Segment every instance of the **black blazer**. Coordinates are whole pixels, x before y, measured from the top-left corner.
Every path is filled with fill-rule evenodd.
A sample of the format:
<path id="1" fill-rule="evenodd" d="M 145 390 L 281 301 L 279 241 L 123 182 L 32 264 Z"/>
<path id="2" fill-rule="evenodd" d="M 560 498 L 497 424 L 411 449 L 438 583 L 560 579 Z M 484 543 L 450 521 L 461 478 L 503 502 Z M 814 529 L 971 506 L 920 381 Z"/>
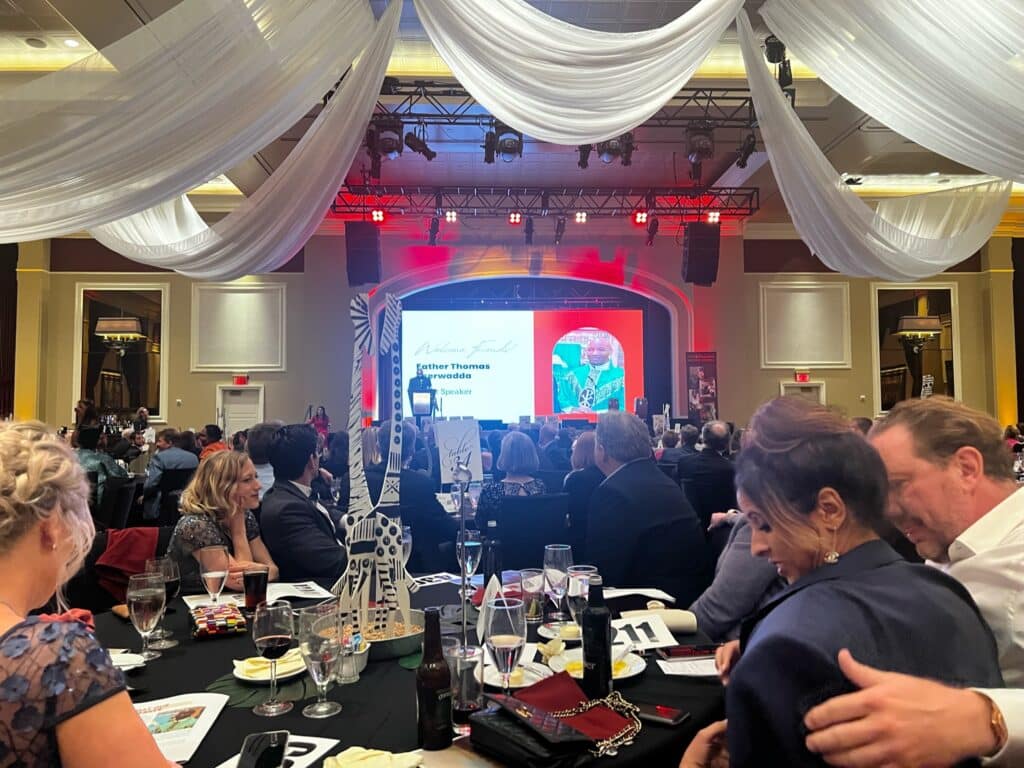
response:
<path id="1" fill-rule="evenodd" d="M 630 462 L 606 478 L 592 494 L 587 514 L 586 554 L 588 561 L 596 565 L 606 584 L 615 587 L 658 587 L 675 596 L 678 606 L 687 606 L 701 594 L 710 582 L 712 573 L 709 551 L 698 519 L 680 488 L 661 471 L 653 460 L 645 458 Z"/>
<path id="2" fill-rule="evenodd" d="M 907 563 L 885 541 L 872 540 L 843 555 L 836 565 L 824 565 L 790 585 L 744 623 L 741 635 L 742 656 L 732 674 L 726 692 L 730 765 L 734 768 L 824 766 L 824 762 L 805 748 L 802 720 L 808 709 L 835 695 L 854 690 L 836 663 L 838 651 L 847 647 L 858 661 L 887 670 L 934 679 L 957 686 L 1002 687 L 994 638 L 965 587 L 933 567 Z"/>
<path id="3" fill-rule="evenodd" d="M 735 468 L 733 462 L 714 451 L 706 450 L 681 458 L 678 463 L 678 476 L 688 500 L 700 519 L 705 532 L 710 524 L 711 516 L 714 512 L 723 512 L 736 507 L 735 478 Z"/>
<path id="4" fill-rule="evenodd" d="M 406 567 L 410 573 L 433 573 L 458 567 L 454 560 L 454 545 L 441 552 L 441 545 L 446 542 L 455 543 L 458 526 L 457 520 L 446 513 L 435 494 L 433 480 L 427 475 L 416 470 L 403 469 L 400 476 L 400 498 L 399 511 L 403 525 L 412 527 L 413 549 Z M 367 486 L 373 500 L 379 499 L 385 474 L 383 465 L 366 469 Z"/>
<path id="5" fill-rule="evenodd" d="M 587 562 L 586 542 L 587 522 L 587 512 L 592 495 L 604 479 L 604 475 L 595 464 L 583 469 L 570 472 L 563 480 L 563 490 L 568 496 L 568 505 L 571 543 L 573 547 L 574 559 L 579 562 Z"/>
<path id="6" fill-rule="evenodd" d="M 261 504 L 260 525 L 262 538 L 279 570 L 281 580 L 286 582 L 312 580 L 328 589 L 342 576 L 347 562 L 345 549 L 337 542 L 344 541 L 343 531 L 339 531 L 293 483 L 278 479 L 264 497 Z"/>

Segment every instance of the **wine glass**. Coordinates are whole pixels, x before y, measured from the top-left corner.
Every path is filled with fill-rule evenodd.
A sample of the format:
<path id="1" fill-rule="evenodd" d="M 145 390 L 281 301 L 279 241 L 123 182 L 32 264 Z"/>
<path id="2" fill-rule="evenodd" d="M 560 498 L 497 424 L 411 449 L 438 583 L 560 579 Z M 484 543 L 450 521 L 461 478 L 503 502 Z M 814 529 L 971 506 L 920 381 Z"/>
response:
<path id="1" fill-rule="evenodd" d="M 457 556 L 466 578 L 467 586 L 465 590 L 460 592 L 463 601 L 468 600 L 472 590 L 469 581 L 475 573 L 479 565 L 482 553 L 482 544 L 479 531 L 467 531 L 458 533 L 457 542 Z"/>
<path id="2" fill-rule="evenodd" d="M 126 595 L 129 612 L 132 623 L 142 638 L 143 643 L 140 655 L 147 661 L 160 658 L 161 654 L 149 648 L 149 638 L 161 618 L 166 600 L 166 592 L 164 578 L 161 574 L 145 573 L 130 576 Z"/>
<path id="3" fill-rule="evenodd" d="M 216 604 L 221 593 L 226 583 L 229 569 L 229 558 L 226 546 L 217 545 L 200 548 L 197 553 L 200 566 L 200 572 L 203 584 L 212 602 Z"/>
<path id="4" fill-rule="evenodd" d="M 511 598 L 498 598 L 488 602 L 486 607 L 487 615 L 485 634 L 487 646 L 490 650 L 496 667 L 502 678 L 504 693 L 509 695 L 509 680 L 518 663 L 524 649 L 527 635 L 525 606 L 522 600 Z"/>
<path id="5" fill-rule="evenodd" d="M 581 624 L 582 615 L 588 604 L 589 592 L 589 584 L 591 577 L 597 574 L 597 566 L 589 565 L 573 565 L 568 570 L 568 578 L 567 601 L 569 609 L 573 619 L 577 624 Z"/>
<path id="6" fill-rule="evenodd" d="M 562 544 L 549 544 L 544 547 L 543 567 L 545 578 L 545 589 L 551 600 L 555 603 L 556 609 L 549 617 L 554 620 L 560 622 L 567 620 L 568 616 L 562 609 L 562 601 L 566 593 L 568 585 L 568 568 L 573 565 L 571 546 Z"/>
<path id="7" fill-rule="evenodd" d="M 403 566 L 407 566 L 412 551 L 413 541 L 412 528 L 409 526 L 402 526 L 402 550 Z"/>
<path id="8" fill-rule="evenodd" d="M 338 605 L 336 601 L 301 609 L 298 614 L 299 622 L 298 633 L 299 647 L 307 669 L 317 688 L 317 701 L 305 707 L 301 712 L 306 718 L 320 719 L 333 716 L 343 711 L 340 703 L 326 700 L 327 687 L 334 677 L 342 654 L 342 649 Z"/>
<path id="9" fill-rule="evenodd" d="M 150 647 L 157 650 L 163 650 L 178 646 L 178 641 L 172 639 L 172 633 L 162 627 L 164 616 L 167 612 L 171 600 L 177 596 L 180 586 L 180 575 L 177 562 L 169 557 L 147 559 L 145 569 L 147 573 L 155 573 L 163 576 L 166 596 L 165 608 L 157 627 L 151 635 Z"/>
<path id="10" fill-rule="evenodd" d="M 252 709 L 255 715 L 272 717 L 288 713 L 294 707 L 290 701 L 277 701 L 277 662 L 289 649 L 294 635 L 292 606 L 288 601 L 280 600 L 267 603 L 262 603 L 257 607 L 254 615 L 252 632 L 255 645 L 262 656 L 270 661 L 271 681 L 270 698 Z"/>

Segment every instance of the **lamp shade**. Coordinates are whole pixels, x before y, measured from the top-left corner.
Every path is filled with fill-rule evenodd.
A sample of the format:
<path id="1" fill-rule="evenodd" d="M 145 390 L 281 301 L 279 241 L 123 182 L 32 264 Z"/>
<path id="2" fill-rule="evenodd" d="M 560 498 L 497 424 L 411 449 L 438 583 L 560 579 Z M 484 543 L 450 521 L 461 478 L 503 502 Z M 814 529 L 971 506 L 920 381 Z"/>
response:
<path id="1" fill-rule="evenodd" d="M 145 338 L 142 329 L 140 319 L 135 317 L 99 317 L 96 324 L 95 333 L 106 341 L 117 341 L 128 342 L 137 341 Z"/>
<path id="2" fill-rule="evenodd" d="M 941 319 L 937 316 L 904 316 L 899 319 L 896 335 L 911 338 L 926 338 L 941 334 L 942 330 Z"/>

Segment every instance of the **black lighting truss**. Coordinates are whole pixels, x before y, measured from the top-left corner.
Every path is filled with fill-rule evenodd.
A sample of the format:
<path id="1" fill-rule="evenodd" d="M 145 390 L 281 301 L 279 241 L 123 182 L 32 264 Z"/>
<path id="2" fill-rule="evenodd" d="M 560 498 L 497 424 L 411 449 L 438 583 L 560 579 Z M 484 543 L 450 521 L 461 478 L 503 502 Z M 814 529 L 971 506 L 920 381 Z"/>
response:
<path id="1" fill-rule="evenodd" d="M 491 126 L 495 119 L 463 88 L 457 84 L 426 80 L 407 81 L 394 78 L 387 78 L 373 117 L 395 117 L 407 122 L 429 125 L 472 125 Z M 643 124 L 650 126 L 684 128 L 697 120 L 715 127 L 749 129 L 757 125 L 750 89 L 738 88 L 682 88 L 679 93 Z"/>
<path id="2" fill-rule="evenodd" d="M 630 216 L 638 210 L 661 216 L 689 218 L 698 217 L 709 211 L 718 211 L 723 217 L 738 218 L 752 216 L 759 209 L 759 191 L 757 187 L 703 188 L 671 187 L 637 188 L 497 187 L 473 186 L 350 185 L 341 188 L 332 206 L 332 213 L 339 215 L 363 215 L 376 208 L 392 215 L 442 215 L 448 211 L 455 211 L 461 216 L 502 217 L 513 212 L 534 216 L 572 216 L 581 210 L 589 217 Z"/>

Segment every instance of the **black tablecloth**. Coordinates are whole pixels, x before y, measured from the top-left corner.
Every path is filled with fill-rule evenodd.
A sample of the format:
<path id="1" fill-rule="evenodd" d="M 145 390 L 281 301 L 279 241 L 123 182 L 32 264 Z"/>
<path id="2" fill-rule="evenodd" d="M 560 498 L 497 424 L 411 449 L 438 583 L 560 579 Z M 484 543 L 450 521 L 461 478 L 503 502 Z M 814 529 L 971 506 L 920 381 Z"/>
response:
<path id="1" fill-rule="evenodd" d="M 256 717 L 249 709 L 226 707 L 188 765 L 204 768 L 215 766 L 237 753 L 247 733 L 283 729 L 295 734 L 340 739 L 337 752 L 354 745 L 400 752 L 416 749 L 415 674 L 394 661 L 370 662 L 355 685 L 334 685 L 327 698 L 343 703 L 343 713 L 330 719 L 312 720 L 301 716 L 302 702 L 286 715 L 273 718 Z M 674 728 L 645 722 L 635 743 L 601 764 L 620 766 L 674 766 L 697 730 L 723 715 L 722 690 L 717 681 L 665 676 L 652 658 L 642 676 L 615 684 L 629 701 L 673 705 L 691 713 L 690 720 Z M 141 690 L 132 700 L 140 702 L 181 694 L 202 692 L 216 679 L 232 671 L 232 660 L 256 655 L 249 635 L 196 642 L 187 633 L 187 612 L 181 600 L 173 601 L 176 611 L 166 617 L 165 624 L 180 645 L 162 652 L 162 657 L 127 675 L 128 684 Z M 138 649 L 142 641 L 129 623 L 109 613 L 96 618 L 96 634 L 104 647 Z M 415 608 L 457 603 L 457 592 L 453 585 L 423 587 L 411 597 Z M 614 611 L 640 607 L 644 600 L 627 598 L 609 602 Z M 696 635 L 679 637 L 684 642 L 707 642 L 706 638 Z"/>

